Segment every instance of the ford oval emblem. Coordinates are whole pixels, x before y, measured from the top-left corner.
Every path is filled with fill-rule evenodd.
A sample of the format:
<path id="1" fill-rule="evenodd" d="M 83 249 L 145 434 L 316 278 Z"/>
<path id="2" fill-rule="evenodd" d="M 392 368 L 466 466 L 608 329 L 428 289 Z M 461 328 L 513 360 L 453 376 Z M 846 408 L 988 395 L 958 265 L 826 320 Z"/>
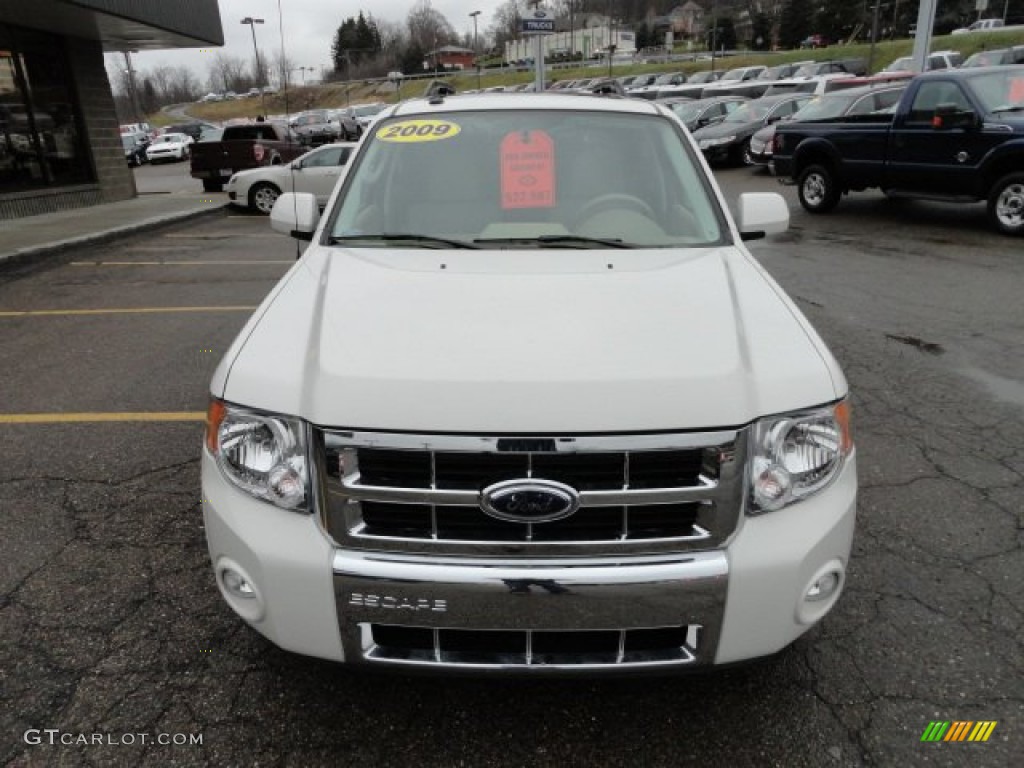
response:
<path id="1" fill-rule="evenodd" d="M 482 491 L 480 506 L 490 516 L 506 521 L 526 523 L 536 523 L 549 522 L 565 518 L 573 514 L 579 508 L 579 497 L 574 488 L 561 483 L 539 479 L 525 479 L 500 482 L 486 488 Z"/>

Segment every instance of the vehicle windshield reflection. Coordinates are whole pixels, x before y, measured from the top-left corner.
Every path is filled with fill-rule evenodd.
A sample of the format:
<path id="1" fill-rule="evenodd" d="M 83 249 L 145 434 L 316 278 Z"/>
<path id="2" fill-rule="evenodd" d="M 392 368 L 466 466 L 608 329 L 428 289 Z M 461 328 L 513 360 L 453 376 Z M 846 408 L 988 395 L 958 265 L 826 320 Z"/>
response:
<path id="1" fill-rule="evenodd" d="M 476 111 L 469 110 L 410 120 L 393 117 L 375 126 L 354 167 L 348 173 L 339 206 L 327 228 L 330 241 L 354 247 L 377 247 L 394 233 L 415 233 L 425 248 L 447 243 L 491 245 L 505 249 L 707 246 L 720 244 L 728 237 L 715 201 L 702 176 L 692 150 L 675 123 L 655 115 L 602 113 L 598 119 L 584 110 Z"/>

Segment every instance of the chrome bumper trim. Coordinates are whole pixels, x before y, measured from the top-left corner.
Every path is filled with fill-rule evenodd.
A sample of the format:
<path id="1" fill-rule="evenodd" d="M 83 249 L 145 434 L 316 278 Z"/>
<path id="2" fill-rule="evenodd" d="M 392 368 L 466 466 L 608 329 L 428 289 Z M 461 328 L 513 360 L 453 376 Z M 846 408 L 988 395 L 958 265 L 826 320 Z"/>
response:
<path id="1" fill-rule="evenodd" d="M 728 561 L 723 551 L 699 552 L 668 558 L 609 558 L 518 561 L 452 560 L 440 561 L 336 549 L 332 564 L 341 638 L 348 662 L 359 664 L 487 669 L 534 668 L 569 671 L 712 664 L 715 656 L 727 593 Z M 368 630 L 374 624 L 441 630 L 505 630 L 523 632 L 590 630 L 616 631 L 683 626 L 700 627 L 700 645 L 678 653 L 675 658 L 623 658 L 594 663 L 584 655 L 565 664 L 531 664 L 528 657 L 468 664 L 456 655 L 430 654 L 412 658 L 382 657 Z"/>

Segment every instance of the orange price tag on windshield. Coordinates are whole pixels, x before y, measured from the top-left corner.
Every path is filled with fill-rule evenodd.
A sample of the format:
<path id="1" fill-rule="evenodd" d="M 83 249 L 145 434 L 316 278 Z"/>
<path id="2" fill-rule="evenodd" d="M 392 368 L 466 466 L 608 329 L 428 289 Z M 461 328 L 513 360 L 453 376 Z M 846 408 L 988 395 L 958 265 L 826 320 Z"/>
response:
<path id="1" fill-rule="evenodd" d="M 1011 104 L 1024 103 L 1024 78 L 1015 77 L 1010 80 L 1009 101 Z"/>
<path id="2" fill-rule="evenodd" d="M 535 130 L 510 133 L 502 141 L 500 146 L 501 182 L 501 205 L 502 209 L 543 208 L 555 207 L 556 202 L 556 191 L 554 142 L 546 132 Z"/>

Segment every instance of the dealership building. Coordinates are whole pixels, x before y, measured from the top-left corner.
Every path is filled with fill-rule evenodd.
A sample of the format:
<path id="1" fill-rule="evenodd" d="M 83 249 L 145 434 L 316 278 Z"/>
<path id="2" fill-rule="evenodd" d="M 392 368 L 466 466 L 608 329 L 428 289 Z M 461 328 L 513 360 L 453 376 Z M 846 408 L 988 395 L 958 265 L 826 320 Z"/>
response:
<path id="1" fill-rule="evenodd" d="M 111 88 L 104 64 L 104 53 L 223 45 L 223 32 L 216 0 L 0 0 L 0 220 L 16 218 L 132 198 L 136 193 L 133 176 L 125 160 Z"/>

